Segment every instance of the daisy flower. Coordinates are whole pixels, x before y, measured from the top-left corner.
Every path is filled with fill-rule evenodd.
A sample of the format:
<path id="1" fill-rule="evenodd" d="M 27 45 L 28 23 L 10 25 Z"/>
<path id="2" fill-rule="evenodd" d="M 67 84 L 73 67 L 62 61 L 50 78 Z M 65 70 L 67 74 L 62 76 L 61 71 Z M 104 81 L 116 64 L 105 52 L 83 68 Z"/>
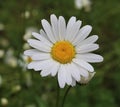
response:
<path id="1" fill-rule="evenodd" d="M 31 33 L 33 32 L 37 32 L 38 31 L 36 27 L 29 27 L 25 29 L 25 33 L 23 37 L 23 38 L 25 41 L 31 38 L 32 37 Z"/>
<path id="2" fill-rule="evenodd" d="M 2 97 L 1 100 L 1 105 L 3 106 L 7 106 L 8 104 L 8 99 L 4 97 Z"/>
<path id="3" fill-rule="evenodd" d="M 75 1 L 75 6 L 77 9 L 81 9 L 84 8 L 86 12 L 89 12 L 91 9 L 91 0 L 75 0 L 74 3 Z"/>
<path id="4" fill-rule="evenodd" d="M 0 58 L 3 58 L 4 54 L 5 54 L 4 50 L 0 49 Z"/>
<path id="5" fill-rule="evenodd" d="M 97 35 L 93 35 L 89 37 L 88 36 L 90 33 L 92 29 L 93 28 L 89 25 L 84 26 L 80 29 L 82 21 L 76 19 L 74 16 L 70 18 L 67 24 L 63 16 L 59 16 L 58 20 L 57 18 L 53 13 L 50 17 L 51 25 L 47 20 L 43 19 L 41 22 L 43 27 L 44 28 L 40 30 L 40 33 L 37 33 L 33 32 L 32 34 L 35 39 L 28 39 L 28 44 L 35 49 L 30 49 L 25 51 L 24 54 L 32 58 L 32 62 L 28 64 L 28 69 L 33 69 L 36 71 L 41 71 L 40 74 L 43 77 L 50 75 L 54 77 L 55 76 L 57 75 L 58 81 L 60 87 L 63 88 L 65 87 L 65 84 L 73 86 L 75 86 L 77 81 L 78 82 L 83 83 L 87 83 L 93 76 L 95 72 L 94 73 L 94 69 L 90 63 L 94 63 L 103 61 L 103 57 L 99 55 L 91 53 L 93 51 L 97 50 L 99 47 L 99 45 L 95 43 L 97 41 L 98 37 Z"/>
<path id="6" fill-rule="evenodd" d="M 18 65 L 23 68 L 21 69 L 24 71 L 26 71 L 28 63 L 30 63 L 32 61 L 31 57 L 21 54 L 20 55 L 20 59 L 18 61 Z"/>
<path id="7" fill-rule="evenodd" d="M 0 31 L 4 30 L 5 29 L 5 25 L 4 24 L 0 22 Z"/>
<path id="8" fill-rule="evenodd" d="M 17 59 L 14 55 L 14 50 L 10 48 L 10 50 L 9 48 L 5 54 L 5 55 L 4 59 L 5 57 L 4 61 L 6 64 L 14 68 L 17 67 L 17 63 L 18 65 L 17 60 Z"/>

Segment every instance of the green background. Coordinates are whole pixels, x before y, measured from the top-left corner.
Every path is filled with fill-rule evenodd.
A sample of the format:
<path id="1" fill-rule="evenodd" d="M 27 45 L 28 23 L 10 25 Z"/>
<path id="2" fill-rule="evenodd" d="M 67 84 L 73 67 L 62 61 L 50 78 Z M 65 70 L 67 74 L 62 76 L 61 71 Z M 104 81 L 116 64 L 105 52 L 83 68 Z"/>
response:
<path id="1" fill-rule="evenodd" d="M 4 49 L 6 52 L 10 48 L 14 48 L 14 56 L 18 59 L 20 59 L 20 53 L 23 53 L 24 49 L 23 50 L 23 45 L 26 41 L 23 40 L 23 36 L 27 27 L 32 26 L 36 27 L 41 30 L 41 25 L 40 20 L 44 18 L 49 21 L 49 16 L 53 13 L 58 16 L 63 15 L 67 21 L 71 16 L 75 16 L 79 19 L 83 21 L 83 25 L 87 24 L 92 25 L 93 29 L 90 35 L 95 34 L 99 35 L 99 39 L 97 42 L 100 46 L 99 50 L 95 51 L 95 53 L 98 53 L 104 57 L 104 62 L 97 64 L 92 64 L 95 68 L 96 74 L 92 80 L 87 85 L 83 86 L 78 85 L 72 88 L 69 93 L 66 100 L 65 107 L 120 107 L 120 0 L 92 0 L 91 11 L 86 13 L 84 9 L 80 10 L 76 9 L 74 5 L 74 0 L 19 0 L 21 1 L 15 0 L 0 0 L 0 22 L 5 25 L 5 29 L 0 32 L 0 41 L 4 38 L 9 42 L 9 46 L 5 47 L 0 44 L 0 49 Z M 3 82 L 0 88 L 0 99 L 4 97 L 8 99 L 8 103 L 7 107 L 55 107 L 56 98 L 57 84 L 56 78 L 49 77 L 43 78 L 39 75 L 39 72 L 35 72 L 32 70 L 28 70 L 27 72 L 23 72 L 21 67 L 17 66 L 18 67 L 13 68 L 8 65 L 4 63 L 4 57 L 0 59 L 0 74 L 2 77 Z M 30 17 L 26 19 L 20 15 L 26 11 L 30 11 Z M 28 76 L 33 85 L 27 86 L 26 80 Z M 15 91 L 14 88 L 17 85 L 21 86 L 21 91 Z M 67 87 L 65 89 L 61 89 L 61 99 Z M 2 105 L 0 102 L 0 107 L 2 107 Z"/>

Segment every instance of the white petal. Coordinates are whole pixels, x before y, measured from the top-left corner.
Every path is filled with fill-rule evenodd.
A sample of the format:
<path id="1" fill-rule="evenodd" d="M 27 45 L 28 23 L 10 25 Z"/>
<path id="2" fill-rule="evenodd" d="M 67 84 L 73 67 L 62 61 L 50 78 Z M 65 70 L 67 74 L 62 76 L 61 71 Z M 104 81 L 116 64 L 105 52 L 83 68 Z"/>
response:
<path id="1" fill-rule="evenodd" d="M 65 64 L 60 66 L 62 67 L 60 68 L 62 72 L 62 76 L 64 77 L 62 77 L 66 84 L 67 83 L 69 85 L 73 84 L 72 83 L 72 79 L 71 74 L 68 70 L 67 72 L 66 66 L 68 65 Z"/>
<path id="2" fill-rule="evenodd" d="M 47 45 L 51 47 L 52 45 L 52 43 L 51 43 L 43 36 L 37 33 L 33 32 L 32 31 L 32 35 L 36 38 L 43 42 Z"/>
<path id="3" fill-rule="evenodd" d="M 54 76 L 56 75 L 59 69 L 60 65 L 58 62 L 54 61 L 53 60 L 54 63 L 52 68 L 51 69 L 51 75 Z"/>
<path id="4" fill-rule="evenodd" d="M 63 70 L 65 76 L 66 82 L 69 86 L 70 85 L 72 84 L 72 78 L 71 74 L 67 69 L 67 65 L 65 64 L 64 63 Z"/>
<path id="5" fill-rule="evenodd" d="M 93 28 L 89 25 L 85 25 L 87 26 L 82 27 L 79 32 L 75 39 L 74 38 L 73 44 L 76 45 L 85 39 L 90 33 L 92 29 Z"/>
<path id="6" fill-rule="evenodd" d="M 94 68 L 88 63 L 82 60 L 78 59 L 75 59 L 74 57 L 73 62 L 75 63 L 89 71 L 92 72 L 94 71 Z"/>
<path id="7" fill-rule="evenodd" d="M 72 28 L 67 29 L 66 38 L 66 40 L 69 40 L 71 42 L 76 36 L 78 32 L 81 25 L 81 21 L 79 20 L 73 24 L 74 25 L 70 27 Z"/>
<path id="8" fill-rule="evenodd" d="M 41 22 L 44 29 L 48 37 L 51 42 L 55 43 L 56 41 L 53 34 L 51 27 L 47 20 L 43 19 Z"/>
<path id="9" fill-rule="evenodd" d="M 77 65 L 78 68 L 81 76 L 86 77 L 90 76 L 89 75 L 88 71 L 82 67 L 81 67 Z"/>
<path id="10" fill-rule="evenodd" d="M 73 77 L 72 80 L 71 87 L 72 85 L 72 87 L 76 85 L 76 81 Z"/>
<path id="11" fill-rule="evenodd" d="M 55 64 L 51 61 L 53 60 L 50 60 L 45 63 L 47 64 L 43 66 L 42 69 L 41 73 L 40 73 L 42 77 L 44 77 L 50 75 L 52 71 L 51 69 L 54 65 Z"/>
<path id="12" fill-rule="evenodd" d="M 30 63 L 29 63 L 27 67 L 29 68 L 27 69 L 33 69 L 38 66 L 40 65 L 41 61 L 34 61 Z M 40 70 L 41 70 L 41 69 L 40 68 Z"/>
<path id="13" fill-rule="evenodd" d="M 35 67 L 33 69 L 36 71 L 43 70 L 43 68 L 44 68 L 49 64 L 47 63 L 52 63 L 50 61 L 52 60 L 43 60 L 42 62 L 41 60 L 38 66 L 36 64 Z"/>
<path id="14" fill-rule="evenodd" d="M 50 62 L 51 64 L 51 60 L 50 59 L 48 60 L 38 61 L 34 61 L 29 64 L 28 65 L 28 69 L 34 69 L 35 71 L 39 71 L 46 67 Z"/>
<path id="15" fill-rule="evenodd" d="M 33 56 L 35 54 L 41 53 L 41 52 L 35 49 L 30 49 L 25 51 L 24 50 L 24 55 L 31 56 Z"/>
<path id="16" fill-rule="evenodd" d="M 59 40 L 64 40 L 64 39 L 66 35 L 66 24 L 65 19 L 61 16 L 60 15 L 58 22 L 59 34 Z"/>
<path id="17" fill-rule="evenodd" d="M 53 33 L 56 41 L 60 40 L 59 39 L 59 36 L 58 38 L 59 34 L 58 25 L 58 19 L 57 18 L 53 13 L 50 17 L 52 28 Z"/>
<path id="18" fill-rule="evenodd" d="M 51 57 L 49 53 L 37 53 L 39 54 L 35 54 L 31 57 L 32 59 L 33 60 L 44 60 L 52 58 Z"/>
<path id="19" fill-rule="evenodd" d="M 76 17 L 72 16 L 69 20 L 67 26 L 67 30 L 71 28 L 76 21 Z"/>
<path id="20" fill-rule="evenodd" d="M 84 45 L 78 46 L 76 48 L 76 52 L 79 53 L 86 53 L 97 50 L 99 47 L 99 45 L 97 44 L 88 44 Z"/>
<path id="21" fill-rule="evenodd" d="M 70 32 L 71 27 L 73 26 L 76 21 L 76 16 L 75 18 L 74 16 L 70 18 L 68 22 L 66 32 L 67 30 L 66 34 L 69 30 Z M 66 41 L 69 35 L 66 35 L 65 38 Z"/>
<path id="22" fill-rule="evenodd" d="M 40 32 L 41 35 L 45 37 L 45 38 L 49 40 L 49 38 L 48 38 L 46 33 L 45 33 L 43 29 L 41 29 Z"/>
<path id="23" fill-rule="evenodd" d="M 80 81 L 80 73 L 77 67 L 74 63 L 70 63 L 72 64 L 68 64 L 67 69 L 67 71 L 69 71 L 74 79 L 77 81 Z"/>
<path id="24" fill-rule="evenodd" d="M 50 47 L 45 45 L 43 42 L 33 39 L 29 39 L 28 42 L 30 46 L 44 52 L 50 52 L 51 48 Z"/>
<path id="25" fill-rule="evenodd" d="M 77 44 L 80 45 L 91 44 L 97 41 L 98 37 L 97 35 L 92 35 L 94 36 L 91 36 L 84 40 Z"/>
<path id="26" fill-rule="evenodd" d="M 58 81 L 60 88 L 64 88 L 65 86 L 65 75 L 64 77 L 62 69 L 63 65 L 61 65 L 59 70 L 58 73 Z"/>
<path id="27" fill-rule="evenodd" d="M 41 71 L 40 74 L 42 77 L 45 77 L 51 74 L 50 73 L 51 73 L 50 70 L 49 70 L 50 66 L 48 66 L 47 68 Z M 49 67 L 49 68 L 48 67 Z"/>
<path id="28" fill-rule="evenodd" d="M 90 53 L 85 53 L 87 54 L 78 54 L 77 53 L 76 58 L 78 58 L 91 63 L 100 62 L 104 61 L 103 60 L 103 57 L 99 55 Z"/>

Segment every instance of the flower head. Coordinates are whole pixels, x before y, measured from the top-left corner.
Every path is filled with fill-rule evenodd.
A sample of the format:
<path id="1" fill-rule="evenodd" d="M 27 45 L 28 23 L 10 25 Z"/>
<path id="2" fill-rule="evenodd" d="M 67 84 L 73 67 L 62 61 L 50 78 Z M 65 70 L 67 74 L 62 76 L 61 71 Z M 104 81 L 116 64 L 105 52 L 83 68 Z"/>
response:
<path id="1" fill-rule="evenodd" d="M 8 104 L 8 99 L 3 97 L 2 99 L 1 97 L 1 105 L 3 106 L 7 106 Z"/>
<path id="2" fill-rule="evenodd" d="M 17 59 L 14 55 L 14 50 L 10 48 L 10 50 L 9 48 L 5 54 L 5 59 L 4 60 L 6 64 L 14 68 L 17 67 Z"/>
<path id="3" fill-rule="evenodd" d="M 3 51 L 5 50 L 0 49 L 0 58 L 2 58 L 3 57 L 5 52 Z"/>
<path id="4" fill-rule="evenodd" d="M 85 11 L 88 12 L 91 10 L 91 0 L 76 0 L 74 1 L 75 3 L 75 7 L 78 9 L 82 9 L 83 7 Z"/>
<path id="5" fill-rule="evenodd" d="M 20 55 L 20 59 L 18 61 L 18 65 L 23 69 L 21 70 L 26 71 L 27 67 L 28 64 L 32 61 L 31 57 L 21 54 Z"/>
<path id="6" fill-rule="evenodd" d="M 32 35 L 37 39 L 29 39 L 28 42 L 30 46 L 34 48 L 35 49 L 30 49 L 25 51 L 24 54 L 31 57 L 32 58 L 32 62 L 28 65 L 28 69 L 33 69 L 36 71 L 40 71 L 41 76 L 49 76 L 47 75 L 56 76 L 57 74 L 59 86 L 64 89 L 65 84 L 69 85 L 74 86 L 76 85 L 76 81 L 82 83 L 86 83 L 93 77 L 94 73 L 94 69 L 90 63 L 100 62 L 103 61 L 103 57 L 99 55 L 91 53 L 93 51 L 98 49 L 99 45 L 95 43 L 97 41 L 98 37 L 97 35 L 93 35 L 89 37 L 88 36 L 90 33 L 92 29 L 93 28 L 89 25 L 83 26 L 85 27 L 80 28 L 82 22 L 79 20 L 76 21 L 76 17 L 71 17 L 68 22 L 67 25 L 63 16 L 59 16 L 58 20 L 57 18 L 53 13 L 50 17 L 51 24 L 49 24 L 47 20 L 43 19 L 41 22 L 43 27 L 44 28 L 40 30 L 40 34 L 38 33 L 33 32 Z"/>
<path id="7" fill-rule="evenodd" d="M 25 33 L 23 37 L 23 38 L 25 41 L 31 38 L 32 37 L 31 33 L 34 32 L 38 31 L 37 30 L 37 28 L 33 27 L 28 27 L 27 29 L 26 27 Z"/>
<path id="8" fill-rule="evenodd" d="M 5 25 L 4 24 L 0 22 L 0 31 L 4 30 L 5 29 Z"/>

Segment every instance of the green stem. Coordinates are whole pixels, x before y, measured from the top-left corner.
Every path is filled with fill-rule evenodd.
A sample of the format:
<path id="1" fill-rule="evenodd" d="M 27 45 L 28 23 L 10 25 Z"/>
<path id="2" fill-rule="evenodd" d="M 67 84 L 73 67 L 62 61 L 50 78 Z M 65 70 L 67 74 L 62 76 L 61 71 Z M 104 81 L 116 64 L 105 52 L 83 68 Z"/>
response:
<path id="1" fill-rule="evenodd" d="M 67 95 L 71 88 L 71 86 L 69 86 L 66 91 L 63 98 L 62 102 L 62 106 L 60 107 L 64 107 L 65 102 Z"/>
<path id="2" fill-rule="evenodd" d="M 57 83 L 57 96 L 56 103 L 56 107 L 59 107 L 59 100 L 60 94 L 60 90 L 58 82 Z"/>

